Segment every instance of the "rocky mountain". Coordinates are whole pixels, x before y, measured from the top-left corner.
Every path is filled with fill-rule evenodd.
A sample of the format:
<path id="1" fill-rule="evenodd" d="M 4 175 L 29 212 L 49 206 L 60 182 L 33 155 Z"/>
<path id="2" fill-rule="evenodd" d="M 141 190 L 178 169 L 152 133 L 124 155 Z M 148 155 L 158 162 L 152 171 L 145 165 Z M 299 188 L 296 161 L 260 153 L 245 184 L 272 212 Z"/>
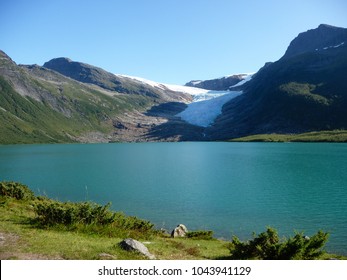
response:
<path id="1" fill-rule="evenodd" d="M 236 75 L 232 75 L 214 79 L 206 80 L 193 80 L 185 84 L 185 86 L 195 87 L 209 90 L 213 90 L 222 91 L 231 89 L 233 87 L 243 80 L 249 74 L 234 74 Z"/>
<path id="2" fill-rule="evenodd" d="M 325 24 L 321 24 L 318 28 L 307 31 L 299 34 L 290 44 L 288 48 L 283 57 L 284 58 L 288 58 L 309 52 L 321 51 L 326 49 L 330 47 L 331 48 L 338 46 L 346 41 L 347 32 L 347 28 L 341 28 Z"/>
<path id="3" fill-rule="evenodd" d="M 125 76 L 116 75 L 106 71 L 98 67 L 90 65 L 85 63 L 73 61 L 68 58 L 56 58 L 44 63 L 43 67 L 49 69 L 53 70 L 65 76 L 80 82 L 89 84 L 93 84 L 107 90 L 119 93 L 141 95 L 154 98 L 160 98 L 166 100 L 178 100 L 179 95 L 184 102 L 190 98 L 187 95 L 178 93 L 178 92 L 167 89 L 163 90 L 162 88 L 149 86 L 145 83 L 135 80 Z"/>
<path id="4" fill-rule="evenodd" d="M 301 34 L 291 42 L 284 56 L 276 62 L 267 64 L 261 69 L 257 73 L 247 85 L 244 94 L 228 102 L 223 108 L 223 113 L 208 130 L 209 139 L 228 139 L 247 135 L 267 133 L 297 133 L 318 130 L 347 129 L 347 85 L 346 81 L 347 73 L 347 29 L 325 25 L 321 25 L 316 29 L 310 30 Z"/>
<path id="5" fill-rule="evenodd" d="M 169 122 L 180 127 L 191 127 L 174 115 L 186 108 L 184 104 L 191 100 L 192 96 L 186 93 L 165 88 L 151 86 L 136 80 L 124 77 L 118 77 L 99 68 L 87 64 L 74 62 L 68 59 L 57 59 L 45 64 L 47 68 L 36 65 L 18 65 L 7 56 L 4 52 L 0 52 L 0 143 L 80 142 L 138 141 L 157 141 L 180 140 L 180 133 L 171 128 L 171 135 L 161 134 L 157 127 Z M 189 135 L 194 135 L 194 129 L 189 129 Z"/>

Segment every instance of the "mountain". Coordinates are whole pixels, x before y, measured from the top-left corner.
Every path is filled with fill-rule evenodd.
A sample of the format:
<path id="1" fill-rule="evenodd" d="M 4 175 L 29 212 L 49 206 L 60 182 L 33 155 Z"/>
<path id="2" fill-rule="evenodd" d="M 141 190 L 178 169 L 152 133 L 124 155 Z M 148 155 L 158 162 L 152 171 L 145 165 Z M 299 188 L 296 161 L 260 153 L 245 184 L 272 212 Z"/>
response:
<path id="1" fill-rule="evenodd" d="M 325 48 L 334 47 L 346 41 L 346 37 L 347 29 L 333 26 L 325 24 L 321 24 L 318 28 L 307 31 L 299 34 L 290 44 L 288 48 L 283 57 L 284 58 L 288 58 L 299 55 L 304 53 L 317 51 Z"/>
<path id="2" fill-rule="evenodd" d="M 228 102 L 223 108 L 222 115 L 217 118 L 215 123 L 206 131 L 211 139 L 227 139 L 249 135 L 268 133 L 298 133 L 318 130 L 347 129 L 347 85 L 346 81 L 347 73 L 347 29 L 325 25 L 321 25 L 317 28 L 300 34 L 290 44 L 283 57 L 273 63 L 268 63 L 255 74 L 244 90 L 244 94 Z"/>
<path id="3" fill-rule="evenodd" d="M 126 76 L 116 75 L 106 71 L 98 67 L 90 65 L 85 63 L 73 61 L 68 58 L 56 58 L 44 63 L 43 67 L 49 69 L 53 70 L 65 76 L 80 82 L 89 84 L 93 84 L 107 90 L 125 94 L 133 94 L 156 98 L 160 98 L 165 100 L 169 100 L 171 99 L 176 100 L 179 95 L 177 91 L 172 91 L 168 89 L 163 89 L 159 87 L 152 87 L 139 81 Z M 181 95 L 183 101 L 184 100 L 189 99 L 188 95 Z"/>
<path id="4" fill-rule="evenodd" d="M 247 74 L 233 75 L 206 81 L 193 81 L 186 84 L 194 87 L 169 85 L 129 76 L 112 74 L 98 67 L 66 58 L 55 58 L 42 65 L 18 65 L 4 52 L 0 51 L 0 143 L 29 143 L 141 141 L 173 141 L 226 140 L 249 135 L 274 133 L 293 134 L 314 131 L 340 129 L 347 129 L 347 84 L 345 80 L 347 76 L 347 29 L 322 24 L 317 28 L 299 34 L 290 44 L 286 52 L 278 61 L 265 64 L 256 74 Z"/>
<path id="5" fill-rule="evenodd" d="M 157 141 L 180 140 L 181 135 L 171 128 L 171 133 L 161 133 L 160 125 L 171 124 L 181 128 L 191 126 L 174 116 L 186 107 L 186 103 L 192 101 L 192 96 L 184 92 L 176 91 L 166 88 L 154 87 L 129 78 L 116 76 L 101 69 L 87 64 L 75 62 L 68 59 L 56 59 L 44 64 L 48 67 L 43 67 L 36 65 L 18 65 L 8 56 L 0 50 L 0 143 L 91 142 L 128 141 Z M 188 134 L 193 138 L 194 129 L 190 129 Z"/>
<path id="6" fill-rule="evenodd" d="M 231 75 L 219 78 L 207 80 L 193 80 L 185 84 L 185 86 L 194 87 L 200 88 L 208 90 L 222 91 L 231 90 L 241 90 L 241 88 L 235 88 L 242 85 L 241 82 L 246 79 L 247 79 L 253 75 L 251 74 L 233 74 L 235 75 Z"/>

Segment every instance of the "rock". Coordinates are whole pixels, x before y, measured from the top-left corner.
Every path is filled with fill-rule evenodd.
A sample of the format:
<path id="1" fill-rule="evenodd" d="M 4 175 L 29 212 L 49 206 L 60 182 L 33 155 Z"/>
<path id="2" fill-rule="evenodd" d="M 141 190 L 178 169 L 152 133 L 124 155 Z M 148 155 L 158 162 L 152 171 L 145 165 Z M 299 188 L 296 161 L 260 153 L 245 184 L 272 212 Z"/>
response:
<path id="1" fill-rule="evenodd" d="M 185 237 L 185 236 L 188 231 L 186 226 L 182 224 L 180 224 L 172 231 L 171 236 L 171 237 L 175 238 L 176 237 Z"/>
<path id="2" fill-rule="evenodd" d="M 119 244 L 122 249 L 129 251 L 136 251 L 144 255 L 150 259 L 155 259 L 155 256 L 149 252 L 146 246 L 140 242 L 136 240 L 129 238 L 128 238 L 124 240 Z"/>

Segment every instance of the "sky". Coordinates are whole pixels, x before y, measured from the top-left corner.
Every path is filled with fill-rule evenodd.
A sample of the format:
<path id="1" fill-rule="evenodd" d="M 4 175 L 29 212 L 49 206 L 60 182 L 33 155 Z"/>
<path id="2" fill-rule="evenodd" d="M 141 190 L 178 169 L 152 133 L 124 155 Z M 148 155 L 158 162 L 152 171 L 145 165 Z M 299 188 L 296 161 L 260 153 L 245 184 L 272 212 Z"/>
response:
<path id="1" fill-rule="evenodd" d="M 97 66 L 113 73 L 135 76 L 170 84 L 183 84 L 191 80 L 200 80 L 211 79 L 233 74 L 255 72 L 267 62 L 278 60 L 285 52 L 289 44 L 299 33 L 316 28 L 322 23 L 347 28 L 347 0 L 292 0 L 288 1 L 268 0 L 194 0 L 49 0 L 0 0 L 0 49 L 6 53 L 18 64 L 36 64 L 41 65 L 53 58 L 63 57 Z"/>

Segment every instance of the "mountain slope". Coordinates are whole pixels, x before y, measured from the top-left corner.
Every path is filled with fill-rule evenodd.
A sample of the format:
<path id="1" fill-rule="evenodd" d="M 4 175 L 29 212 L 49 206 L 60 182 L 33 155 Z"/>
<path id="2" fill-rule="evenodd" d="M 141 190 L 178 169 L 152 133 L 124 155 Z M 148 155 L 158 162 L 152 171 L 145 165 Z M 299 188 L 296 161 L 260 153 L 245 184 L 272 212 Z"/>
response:
<path id="1" fill-rule="evenodd" d="M 131 105 L 121 96 L 114 98 L 92 87 L 76 82 L 50 70 L 35 65 L 29 66 L 17 66 L 6 54 L 0 52 L 0 76 L 1 80 L 0 101 L 2 118 L 1 123 L 1 143 L 65 142 L 78 141 L 80 136 L 89 132 L 96 132 L 101 136 L 95 141 L 107 141 L 107 135 L 112 129 L 112 118 L 125 110 L 131 109 Z M 133 104 L 144 102 L 144 98 L 133 99 Z"/>
<path id="2" fill-rule="evenodd" d="M 259 71 L 248 84 L 243 95 L 233 100 L 224 106 L 222 115 L 217 119 L 215 124 L 209 131 L 211 139 L 226 139 L 255 134 L 268 133 L 296 133 L 316 130 L 347 129 L 347 115 L 345 111 L 347 104 L 347 84 L 345 80 L 347 76 L 347 34 L 346 29 L 321 25 L 315 30 L 310 30 L 301 34 L 291 43 L 283 57 L 275 63 L 268 64 Z"/>
<path id="3" fill-rule="evenodd" d="M 166 138 L 157 133 L 154 139 L 151 135 L 151 130 L 156 126 L 166 123 L 171 116 L 184 109 L 183 105 L 193 98 L 185 93 L 153 88 L 127 78 L 119 78 L 103 70 L 92 66 L 88 66 L 91 73 L 88 81 L 93 83 L 80 82 L 47 68 L 36 65 L 18 65 L 14 62 L 4 53 L 0 51 L 0 111 L 1 117 L 0 126 L 1 130 L 0 143 L 25 143 L 70 142 L 78 141 L 87 142 L 132 141 L 165 141 Z M 128 90 L 123 92 L 107 89 L 108 77 L 110 77 L 110 86 L 115 79 L 120 81 L 119 86 Z M 153 109 L 162 104 L 168 104 L 159 114 L 153 115 Z M 176 111 L 172 111 L 169 104 L 184 104 L 180 106 L 174 106 Z M 96 69 L 101 76 L 92 74 L 94 69 Z M 106 86 L 100 87 L 102 82 Z"/>
<path id="4" fill-rule="evenodd" d="M 110 91 L 125 94 L 141 95 L 143 96 L 160 99 L 171 101 L 181 98 L 182 101 L 189 101 L 190 97 L 179 91 L 171 90 L 168 88 L 152 87 L 138 80 L 123 75 L 116 75 L 106 71 L 98 67 L 90 65 L 85 63 L 73 61 L 68 58 L 56 58 L 44 63 L 43 67 L 53 70 L 67 77 L 83 83 L 93 84 Z"/>

